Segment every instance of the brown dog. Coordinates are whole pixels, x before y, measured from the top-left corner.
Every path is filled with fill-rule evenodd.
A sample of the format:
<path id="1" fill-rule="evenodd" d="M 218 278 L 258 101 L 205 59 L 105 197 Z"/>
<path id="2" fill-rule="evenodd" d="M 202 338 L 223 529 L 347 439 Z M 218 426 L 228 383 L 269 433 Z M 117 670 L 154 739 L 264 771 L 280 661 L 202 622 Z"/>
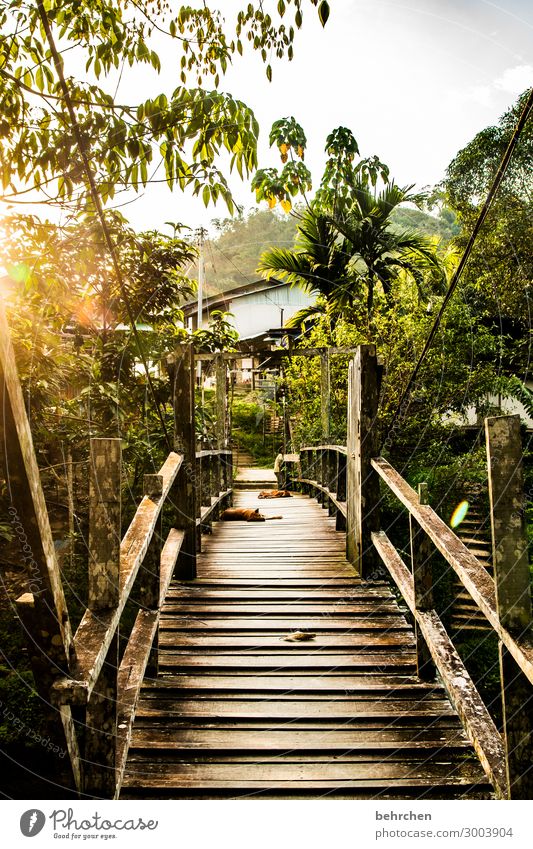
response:
<path id="1" fill-rule="evenodd" d="M 287 490 L 264 490 L 259 493 L 258 497 L 259 499 L 280 498 L 285 498 L 292 497 L 291 493 Z"/>
<path id="2" fill-rule="evenodd" d="M 220 517 L 222 521 L 246 521 L 250 522 L 259 521 L 264 521 L 272 519 L 281 519 L 281 516 L 269 516 L 267 517 L 259 513 L 259 509 L 235 508 L 229 508 L 224 510 Z"/>

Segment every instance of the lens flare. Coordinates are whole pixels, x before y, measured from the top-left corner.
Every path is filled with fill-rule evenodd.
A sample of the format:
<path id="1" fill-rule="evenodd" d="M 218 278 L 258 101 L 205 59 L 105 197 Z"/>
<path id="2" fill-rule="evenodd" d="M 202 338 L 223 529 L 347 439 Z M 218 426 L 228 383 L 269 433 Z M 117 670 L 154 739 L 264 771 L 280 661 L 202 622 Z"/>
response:
<path id="1" fill-rule="evenodd" d="M 457 505 L 452 514 L 450 521 L 450 526 L 455 529 L 465 518 L 467 514 L 469 507 L 469 501 L 463 500 Z"/>

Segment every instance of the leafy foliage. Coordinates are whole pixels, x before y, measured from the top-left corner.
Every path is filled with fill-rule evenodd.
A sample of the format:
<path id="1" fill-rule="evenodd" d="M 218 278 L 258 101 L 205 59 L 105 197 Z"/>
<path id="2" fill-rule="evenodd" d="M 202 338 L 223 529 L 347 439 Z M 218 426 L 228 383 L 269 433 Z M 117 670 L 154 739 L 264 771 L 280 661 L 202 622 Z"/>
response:
<path id="1" fill-rule="evenodd" d="M 220 11 L 204 4 L 199 10 L 185 5 L 177 8 L 157 0 L 99 0 L 98 4 L 73 0 L 48 0 L 29 5 L 22 0 L 14 0 L 0 9 L 0 135 L 3 147 L 0 180 L 7 200 L 19 194 L 21 188 L 43 190 L 55 202 L 79 201 L 85 196 L 87 175 L 42 22 L 47 20 L 60 48 L 72 106 L 103 200 L 115 197 L 116 192 L 129 187 L 139 191 L 153 178 L 150 171 L 162 162 L 169 187 L 189 188 L 207 204 L 223 197 L 231 213 L 235 208 L 225 176 L 215 163 L 222 150 L 230 155 L 230 169 L 235 168 L 241 176 L 249 175 L 256 167 L 257 122 L 247 105 L 216 89 L 232 58 L 243 53 L 243 38 L 265 63 L 269 54 L 292 59 L 295 28 L 280 21 L 288 7 L 293 7 L 295 27 L 300 28 L 303 19 L 302 0 L 287 0 L 272 11 L 277 20 L 264 8 L 266 4 L 250 4 L 238 13 L 234 28 L 227 29 Z M 153 44 L 164 35 L 174 43 L 179 57 L 180 86 L 169 92 L 161 92 L 141 103 L 122 104 L 99 82 L 125 66 L 140 65 L 159 73 L 162 64 Z M 77 80 L 68 74 L 68 51 L 75 48 L 84 58 L 89 80 Z M 214 91 L 201 87 L 207 79 L 213 79 Z M 189 76 L 196 77 L 196 86 L 187 87 Z M 267 77 L 272 78 L 271 64 L 266 65 Z"/>

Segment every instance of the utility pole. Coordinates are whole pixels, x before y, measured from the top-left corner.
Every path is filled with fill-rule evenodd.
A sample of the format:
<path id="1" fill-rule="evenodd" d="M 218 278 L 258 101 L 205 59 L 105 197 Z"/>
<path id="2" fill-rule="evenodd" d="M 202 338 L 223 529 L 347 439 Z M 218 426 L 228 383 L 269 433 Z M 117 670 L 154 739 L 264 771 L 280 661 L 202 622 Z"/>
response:
<path id="1" fill-rule="evenodd" d="M 202 324 L 203 302 L 203 293 L 205 278 L 204 249 L 204 241 L 208 234 L 207 230 L 201 226 L 195 232 L 199 252 L 198 257 L 198 279 L 197 302 L 197 327 L 199 330 Z"/>

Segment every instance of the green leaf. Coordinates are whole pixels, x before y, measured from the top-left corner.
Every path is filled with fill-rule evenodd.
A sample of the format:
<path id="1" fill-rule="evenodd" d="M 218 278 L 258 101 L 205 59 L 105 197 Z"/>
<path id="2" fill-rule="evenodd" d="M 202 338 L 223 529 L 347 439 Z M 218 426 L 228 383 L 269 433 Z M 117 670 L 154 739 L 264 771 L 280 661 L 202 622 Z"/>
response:
<path id="1" fill-rule="evenodd" d="M 271 83 L 272 79 L 272 69 L 270 63 L 266 68 L 266 74 L 267 78 Z"/>
<path id="2" fill-rule="evenodd" d="M 326 0 L 322 0 L 319 6 L 318 11 L 319 19 L 323 27 L 325 26 L 330 15 L 330 9 L 329 4 Z"/>

